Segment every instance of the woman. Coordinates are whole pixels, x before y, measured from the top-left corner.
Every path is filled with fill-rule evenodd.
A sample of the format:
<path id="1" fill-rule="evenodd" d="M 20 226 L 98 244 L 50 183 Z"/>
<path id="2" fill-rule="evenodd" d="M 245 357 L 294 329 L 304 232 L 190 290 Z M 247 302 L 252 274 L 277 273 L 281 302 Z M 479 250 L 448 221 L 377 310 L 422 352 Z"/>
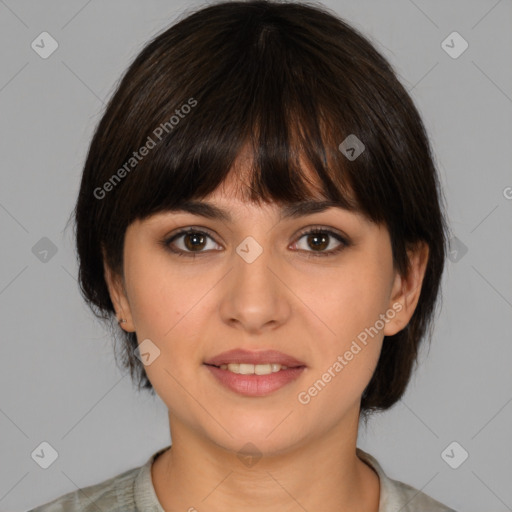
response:
<path id="1" fill-rule="evenodd" d="M 388 477 L 376 459 L 356 446 L 359 421 L 396 403 L 406 390 L 420 345 L 431 327 L 444 265 L 447 229 L 442 207 L 442 195 L 425 131 L 417 110 L 388 63 L 362 35 L 327 10 L 305 4 L 251 1 L 213 4 L 187 16 L 151 41 L 131 64 L 110 101 L 93 138 L 85 165 L 75 213 L 80 285 L 85 299 L 101 319 L 117 317 L 123 338 L 123 362 L 140 388 L 160 396 L 168 408 L 172 444 L 151 455 L 146 464 L 33 509 L 48 512 L 60 510 L 249 511 L 451 511 L 448 507 L 408 485 Z"/>

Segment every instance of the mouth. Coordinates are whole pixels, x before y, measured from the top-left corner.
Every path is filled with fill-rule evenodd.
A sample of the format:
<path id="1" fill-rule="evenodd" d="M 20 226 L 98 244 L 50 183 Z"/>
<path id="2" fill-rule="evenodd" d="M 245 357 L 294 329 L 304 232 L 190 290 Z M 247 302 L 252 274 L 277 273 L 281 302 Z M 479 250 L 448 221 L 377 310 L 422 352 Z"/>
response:
<path id="1" fill-rule="evenodd" d="M 263 396 L 274 392 L 295 380 L 301 375 L 306 368 L 306 364 L 291 356 L 275 350 L 268 350 L 252 352 L 244 349 L 235 349 L 218 355 L 208 360 L 203 363 L 218 382 L 236 393 L 248 396 Z"/>

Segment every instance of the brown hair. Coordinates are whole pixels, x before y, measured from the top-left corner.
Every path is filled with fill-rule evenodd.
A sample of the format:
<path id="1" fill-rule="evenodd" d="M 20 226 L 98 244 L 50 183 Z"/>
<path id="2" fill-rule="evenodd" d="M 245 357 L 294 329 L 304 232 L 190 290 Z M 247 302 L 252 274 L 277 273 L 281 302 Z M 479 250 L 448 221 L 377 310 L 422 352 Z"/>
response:
<path id="1" fill-rule="evenodd" d="M 96 316 L 110 322 L 113 333 L 123 336 L 123 365 L 142 388 L 154 391 L 142 364 L 134 354 L 137 344 L 136 334 L 123 332 L 114 322 L 114 310 L 104 278 L 102 249 L 109 267 L 122 275 L 124 232 L 134 220 L 177 207 L 186 200 L 204 197 L 215 190 L 226 178 L 244 145 L 250 142 L 255 161 L 245 190 L 250 201 L 296 202 L 311 198 L 311 183 L 293 155 L 303 154 L 321 183 L 325 197 L 350 210 L 360 211 L 375 223 L 385 224 L 390 233 L 394 265 L 401 275 L 407 275 L 409 262 L 406 250 L 420 240 L 429 245 L 429 257 L 418 305 L 407 327 L 393 336 L 385 337 L 377 368 L 361 399 L 361 413 L 389 408 L 403 395 L 417 359 L 420 342 L 431 329 L 446 253 L 447 227 L 442 208 L 442 194 L 424 126 L 412 100 L 388 63 L 363 35 L 325 8 L 305 3 L 287 3 L 259 0 L 215 3 L 189 14 L 149 42 L 128 68 L 108 104 L 93 137 L 86 160 L 74 215 L 81 292 Z M 364 144 L 364 151 L 355 159 L 339 145 L 351 134 Z"/>

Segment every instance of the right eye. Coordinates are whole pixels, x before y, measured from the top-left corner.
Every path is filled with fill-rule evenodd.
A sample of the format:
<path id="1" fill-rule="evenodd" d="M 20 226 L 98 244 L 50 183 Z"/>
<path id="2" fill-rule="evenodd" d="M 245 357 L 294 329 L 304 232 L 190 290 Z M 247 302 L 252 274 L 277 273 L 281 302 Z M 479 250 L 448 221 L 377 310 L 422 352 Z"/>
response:
<path id="1" fill-rule="evenodd" d="M 208 247 L 208 238 L 214 242 L 213 238 L 207 233 L 195 228 L 186 228 L 188 229 L 182 230 L 163 241 L 164 246 L 168 248 L 171 251 L 179 256 L 184 256 L 195 257 L 197 252 L 198 253 L 210 252 L 208 251 L 202 250 Z M 217 250 L 213 247 L 209 248 L 213 250 Z M 179 243 L 176 242 L 178 239 Z"/>

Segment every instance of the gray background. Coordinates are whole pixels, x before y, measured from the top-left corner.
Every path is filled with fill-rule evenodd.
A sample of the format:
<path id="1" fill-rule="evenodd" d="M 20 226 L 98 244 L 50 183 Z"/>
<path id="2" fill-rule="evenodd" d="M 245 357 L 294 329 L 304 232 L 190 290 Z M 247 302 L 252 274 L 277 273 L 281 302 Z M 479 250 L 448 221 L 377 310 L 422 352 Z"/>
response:
<path id="1" fill-rule="evenodd" d="M 83 303 L 77 287 L 72 229 L 64 229 L 76 197 L 82 167 L 92 132 L 119 77 L 144 43 L 188 9 L 203 2 L 151 1 L 0 1 L 1 73 L 0 77 L 1 173 L 0 204 L 0 314 L 2 334 L 0 365 L 0 511 L 25 510 L 76 489 L 99 482 L 145 462 L 151 453 L 170 443 L 166 409 L 160 399 L 136 393 L 129 380 L 115 365 L 110 338 Z M 419 108 L 430 135 L 447 200 L 450 225 L 457 240 L 443 280 L 443 305 L 431 349 L 422 351 L 422 362 L 403 399 L 391 410 L 374 418 L 365 432 L 361 427 L 358 445 L 375 456 L 392 478 L 405 481 L 460 511 L 512 511 L 512 340 L 512 188 L 512 59 L 512 1 L 335 1 L 323 3 L 365 33 L 391 62 Z M 59 458 L 45 471 L 30 456 L 41 441 L 48 441 L 58 452 Z M 48 59 L 42 59 L 30 46 L 42 31 L 50 32 L 60 46 Z M 469 453 L 468 460 L 453 470 L 440 455 L 455 440 Z M 456 30 L 470 45 L 456 60 L 447 54 L 440 43 Z M 54 243 L 58 252 L 43 261 L 31 250 L 45 236 Z M 458 447 L 452 459 L 461 456 Z"/>

